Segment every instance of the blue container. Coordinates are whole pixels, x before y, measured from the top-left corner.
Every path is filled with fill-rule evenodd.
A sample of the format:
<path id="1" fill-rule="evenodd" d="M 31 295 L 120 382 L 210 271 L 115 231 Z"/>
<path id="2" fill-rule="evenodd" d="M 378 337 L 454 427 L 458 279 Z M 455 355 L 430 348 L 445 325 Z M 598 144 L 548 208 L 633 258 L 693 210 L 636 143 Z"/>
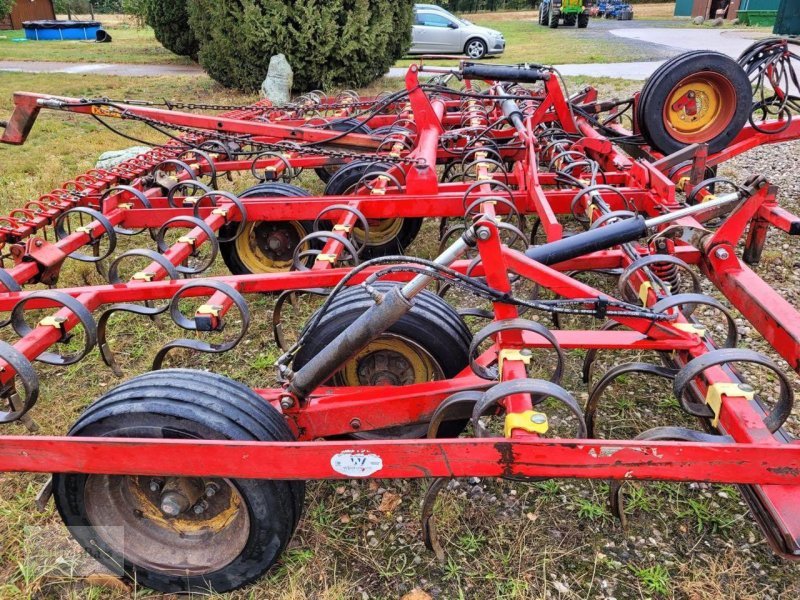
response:
<path id="1" fill-rule="evenodd" d="M 101 24 L 96 21 L 72 21 L 40 20 L 38 21 L 24 21 L 23 23 L 26 39 L 33 41 L 91 40 L 97 39 L 97 31 L 101 28 Z"/>

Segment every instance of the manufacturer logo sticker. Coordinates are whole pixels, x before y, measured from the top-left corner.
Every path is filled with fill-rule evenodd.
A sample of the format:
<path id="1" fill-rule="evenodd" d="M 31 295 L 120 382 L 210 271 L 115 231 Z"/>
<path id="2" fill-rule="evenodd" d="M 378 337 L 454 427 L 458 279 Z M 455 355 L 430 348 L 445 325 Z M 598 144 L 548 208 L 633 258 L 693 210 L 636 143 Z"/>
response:
<path id="1" fill-rule="evenodd" d="M 366 451 L 347 450 L 336 454 L 331 459 L 331 467 L 338 473 L 351 477 L 366 477 L 382 469 L 383 465 L 381 457 L 379 455 Z"/>

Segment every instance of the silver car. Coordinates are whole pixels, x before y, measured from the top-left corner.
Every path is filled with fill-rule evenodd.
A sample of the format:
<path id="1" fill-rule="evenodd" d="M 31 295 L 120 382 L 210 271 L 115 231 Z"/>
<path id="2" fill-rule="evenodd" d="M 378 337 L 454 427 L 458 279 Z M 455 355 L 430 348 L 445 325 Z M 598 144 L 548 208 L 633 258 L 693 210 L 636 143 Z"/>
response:
<path id="1" fill-rule="evenodd" d="M 412 33 L 412 44 L 408 54 L 465 54 L 472 59 L 479 59 L 486 56 L 502 54 L 505 48 L 505 41 L 501 32 L 491 29 L 474 25 L 468 21 L 461 19 L 441 8 L 429 5 L 416 5 L 414 11 L 414 23 Z"/>

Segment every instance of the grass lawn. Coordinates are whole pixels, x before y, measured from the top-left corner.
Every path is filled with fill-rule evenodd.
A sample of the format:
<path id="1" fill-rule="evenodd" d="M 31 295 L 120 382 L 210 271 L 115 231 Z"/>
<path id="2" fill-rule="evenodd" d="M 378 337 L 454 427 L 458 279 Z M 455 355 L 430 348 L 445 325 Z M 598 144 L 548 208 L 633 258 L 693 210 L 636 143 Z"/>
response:
<path id="1" fill-rule="evenodd" d="M 511 63 L 533 61 L 545 64 L 590 63 L 633 61 L 648 58 L 629 41 L 614 37 L 597 27 L 602 21 L 592 20 L 587 30 L 580 30 L 561 28 L 554 30 L 537 25 L 538 10 L 468 14 L 463 15 L 477 24 L 502 31 L 507 41 L 506 52 L 494 61 Z M 23 31 L 0 31 L 0 59 L 33 61 L 102 62 L 187 65 L 192 63 L 188 58 L 176 56 L 165 49 L 156 41 L 151 28 L 137 29 L 129 19 L 121 15 L 102 15 L 98 17 L 114 38 L 111 44 L 89 44 L 85 42 L 16 42 L 15 39 L 24 38 Z M 690 25 L 688 19 L 672 19 L 674 3 L 635 5 L 636 21 L 650 20 L 659 21 L 659 26 L 685 27 Z M 420 59 L 409 57 L 397 61 L 397 66 L 406 66 Z M 450 64 L 453 62 L 432 60 L 427 64 Z"/>
<path id="2" fill-rule="evenodd" d="M 151 28 L 137 29 L 116 18 L 110 21 L 115 25 L 106 27 L 113 39 L 112 43 L 100 44 L 78 41 L 49 41 L 45 42 L 13 41 L 26 38 L 23 31 L 0 31 L 0 60 L 52 61 L 63 62 L 159 64 L 173 64 L 178 65 L 193 64 L 190 59 L 178 56 L 165 49 L 156 41 Z M 104 16 L 100 16 L 99 21 L 105 22 Z"/>
<path id="3" fill-rule="evenodd" d="M 607 485 L 603 482 L 547 481 L 527 485 L 486 479 L 478 485 L 462 480 L 456 490 L 444 493 L 436 512 L 446 551 L 446 562 L 439 563 L 420 541 L 419 512 L 425 481 L 310 482 L 304 517 L 291 544 L 277 567 L 247 590 L 219 597 L 229 599 L 304 600 L 397 599 L 418 586 L 436 598 L 562 599 L 583 598 L 689 598 L 700 600 L 727 598 L 798 598 L 800 579 L 796 566 L 774 559 L 733 486 L 691 486 L 656 483 L 629 487 L 629 526 L 623 531 L 613 520 L 606 506 Z M 63 571 L 83 556 L 70 541 L 51 503 L 43 514 L 33 508 L 34 498 L 46 476 L 27 474 L 0 474 L 0 599 L 29 599 L 163 597 L 146 591 L 91 586 Z M 85 116 L 43 111 L 25 146 L 0 146 L 0 214 L 19 206 L 93 166 L 98 153 L 130 145 Z M 207 78 L 140 78 L 0 73 L 0 120 L 8 115 L 12 91 L 23 90 L 81 96 L 189 99 L 219 103 L 245 103 L 254 99 L 219 87 Z M 36 363 L 42 386 L 39 403 L 32 412 L 44 435 L 63 434 L 88 404 L 119 382 L 94 352 L 79 364 L 60 369 Z M 232 352 L 217 356 L 176 353 L 167 365 L 209 369 L 262 388 L 275 384 L 273 364 L 278 354 L 271 332 L 272 296 L 248 297 L 253 319 L 247 339 Z M 629 436 L 656 424 L 691 425 L 689 418 L 667 421 L 676 404 L 667 386 L 638 388 L 628 384 L 603 407 L 604 421 Z M 157 347 L 185 334 L 166 319 L 157 323 L 122 315 L 111 320 L 109 340 L 127 377 L 147 371 Z M 102 283 L 100 277 L 89 264 L 66 261 L 60 286 Z M 438 223 L 428 222 L 409 253 L 428 258 L 436 251 Z M 604 97 L 629 94 L 637 83 L 571 79 L 570 87 L 596 82 Z M 580 378 L 581 354 L 569 353 L 564 385 L 577 394 L 586 390 Z M 288 306 L 286 331 L 297 331 L 314 307 L 302 300 L 296 313 Z M 315 193 L 322 188 L 313 173 L 304 173 L 296 183 Z M 149 246 L 147 235 L 123 239 L 121 250 Z M 634 357 L 608 353 L 601 355 L 602 369 Z M 250 177 L 236 177 L 224 186 L 237 192 L 252 184 Z M 383 86 L 401 86 L 400 80 L 386 80 L 363 92 L 368 94 Z M 125 131 L 152 139 L 150 131 L 139 126 Z M 9 425 L 1 433 L 23 435 L 22 427 Z M 219 258 L 209 274 L 227 272 Z M 7 327 L 0 336 L 10 342 L 15 339 Z M 647 406 L 641 414 L 633 406 Z"/>

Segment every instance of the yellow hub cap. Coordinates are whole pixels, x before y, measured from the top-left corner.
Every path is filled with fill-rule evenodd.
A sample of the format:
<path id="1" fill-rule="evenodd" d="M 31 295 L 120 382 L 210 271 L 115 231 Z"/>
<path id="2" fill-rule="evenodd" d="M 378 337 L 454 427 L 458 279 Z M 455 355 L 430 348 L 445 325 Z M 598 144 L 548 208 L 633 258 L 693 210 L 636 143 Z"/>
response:
<path id="1" fill-rule="evenodd" d="M 695 132 L 704 128 L 718 116 L 720 107 L 720 99 L 715 89 L 710 85 L 703 83 L 698 83 L 680 86 L 673 94 L 670 99 L 670 123 L 677 130 L 683 132 Z"/>
<path id="2" fill-rule="evenodd" d="M 715 73 L 703 73 L 685 78 L 673 89 L 664 108 L 664 123 L 676 139 L 688 143 L 697 143 L 709 141 L 724 131 L 734 116 L 736 100 L 735 92 L 731 83 L 722 75 Z"/>

